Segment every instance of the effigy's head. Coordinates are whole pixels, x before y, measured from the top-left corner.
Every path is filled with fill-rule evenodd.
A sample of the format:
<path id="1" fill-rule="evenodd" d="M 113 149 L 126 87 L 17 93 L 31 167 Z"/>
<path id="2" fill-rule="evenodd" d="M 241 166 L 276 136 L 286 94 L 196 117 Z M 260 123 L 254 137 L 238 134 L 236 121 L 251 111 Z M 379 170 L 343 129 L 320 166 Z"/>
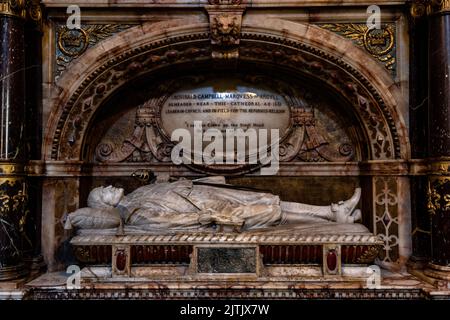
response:
<path id="1" fill-rule="evenodd" d="M 92 190 L 89 195 L 87 202 L 89 207 L 94 208 L 98 208 L 113 207 L 117 206 L 119 202 L 120 202 L 124 195 L 124 188 L 116 188 L 112 186 L 108 186 L 106 187 L 98 187 Z"/>

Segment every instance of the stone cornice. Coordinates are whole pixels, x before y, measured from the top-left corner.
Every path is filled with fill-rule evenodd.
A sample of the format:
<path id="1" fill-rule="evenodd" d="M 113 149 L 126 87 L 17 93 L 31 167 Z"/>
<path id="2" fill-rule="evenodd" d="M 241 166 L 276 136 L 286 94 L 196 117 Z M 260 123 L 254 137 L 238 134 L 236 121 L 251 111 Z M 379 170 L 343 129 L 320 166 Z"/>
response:
<path id="1" fill-rule="evenodd" d="M 283 0 L 279 1 L 271 0 L 242 0 L 236 1 L 249 8 L 256 8 L 297 7 L 332 6 L 368 6 L 374 4 L 381 6 L 403 5 L 409 1 L 401 0 L 382 0 L 378 1 L 362 0 L 307 0 L 303 1 L 293 0 Z M 164 8 L 171 7 L 187 7 L 196 8 L 211 4 L 211 2 L 220 2 L 223 4 L 234 3 L 233 0 L 225 1 L 227 0 L 201 0 L 197 1 L 187 0 L 158 0 L 150 2 L 146 0 L 118 0 L 113 3 L 108 0 L 79 0 L 76 4 L 83 8 L 92 7 L 145 7 L 154 8 L 160 7 Z M 70 0 L 43 0 L 42 3 L 47 7 L 66 7 L 75 3 Z"/>
<path id="2" fill-rule="evenodd" d="M 179 244 L 183 245 L 188 244 L 198 244 L 231 243 L 236 242 L 240 244 L 298 244 L 302 243 L 311 244 L 337 243 L 344 244 L 370 244 L 381 245 L 382 241 L 376 236 L 370 233 L 316 234 L 269 234 L 258 234 L 251 232 L 241 233 L 224 233 L 190 232 L 165 235 L 157 234 L 141 235 L 143 234 L 122 236 L 112 235 L 100 235 L 96 233 L 92 235 L 76 236 L 71 240 L 71 245 L 91 245 L 114 244 L 131 244 L 135 245 L 146 244 Z"/>
<path id="3" fill-rule="evenodd" d="M 375 175 L 384 176 L 415 176 L 426 175 L 435 167 L 440 168 L 443 162 L 437 162 L 432 169 L 427 160 L 419 159 L 413 159 L 408 161 L 402 160 L 371 161 L 357 162 L 333 162 L 321 163 L 287 162 L 281 164 L 279 174 L 281 176 L 370 176 Z M 143 163 L 118 163 L 102 164 L 84 163 L 81 161 L 29 161 L 26 171 L 29 176 L 52 177 L 107 176 L 116 176 L 120 177 L 129 176 L 138 169 L 146 168 L 159 174 L 165 173 L 170 175 L 179 176 L 198 176 L 198 173 L 193 172 L 183 166 L 177 166 L 170 163 L 157 163 L 153 164 Z"/>

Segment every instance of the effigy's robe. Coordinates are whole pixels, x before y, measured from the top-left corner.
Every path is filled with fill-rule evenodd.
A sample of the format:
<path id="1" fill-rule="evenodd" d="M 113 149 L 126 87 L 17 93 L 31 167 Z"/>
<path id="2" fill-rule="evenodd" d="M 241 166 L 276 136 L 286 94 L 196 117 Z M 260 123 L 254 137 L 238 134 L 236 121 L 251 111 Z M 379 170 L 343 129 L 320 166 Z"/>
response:
<path id="1" fill-rule="evenodd" d="M 268 227 L 280 224 L 282 217 L 279 197 L 268 193 L 240 190 L 208 185 L 198 185 L 188 180 L 181 180 L 173 183 L 160 183 L 141 187 L 128 195 L 119 203 L 118 207 L 127 225 L 140 227 L 147 230 L 164 229 L 203 229 L 208 228 L 207 223 L 201 224 L 202 219 L 210 214 L 216 214 L 224 220 L 237 221 L 242 221 L 244 230 L 256 228 Z"/>

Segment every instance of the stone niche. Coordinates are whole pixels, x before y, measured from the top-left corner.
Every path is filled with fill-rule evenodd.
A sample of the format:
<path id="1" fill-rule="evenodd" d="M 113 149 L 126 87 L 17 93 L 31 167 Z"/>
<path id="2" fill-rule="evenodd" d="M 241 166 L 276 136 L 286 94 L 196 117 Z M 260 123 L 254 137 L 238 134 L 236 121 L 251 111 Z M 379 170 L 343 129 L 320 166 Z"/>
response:
<path id="1" fill-rule="evenodd" d="M 212 174 L 222 174 L 227 176 L 230 183 L 266 189 L 278 195 L 284 200 L 323 205 L 343 199 L 351 195 L 355 187 L 364 184 L 366 179 L 359 176 L 358 162 L 368 159 L 368 152 L 364 134 L 356 116 L 344 99 L 310 79 L 294 77 L 280 71 L 267 73 L 242 68 L 240 72 L 210 72 L 206 69 L 187 72 L 187 76 L 168 74 L 149 77 L 131 83 L 106 102 L 97 115 L 84 143 L 83 159 L 103 174 L 80 178 L 80 206 L 85 206 L 88 191 L 94 187 L 111 183 L 130 192 L 144 182 L 115 173 L 113 167 L 130 172 L 143 168 L 155 171 L 163 179 L 174 177 L 196 177 Z M 193 134 L 193 120 L 202 120 L 204 130 L 213 127 L 224 132 L 226 128 L 256 129 L 279 129 L 280 143 L 280 171 L 274 176 L 259 175 L 260 165 L 198 165 L 192 164 L 173 168 L 169 154 L 175 142 L 170 141 L 171 132 L 178 127 L 187 128 Z M 365 210 L 370 217 L 372 210 L 369 205 Z M 366 224 L 370 228 L 370 218 Z"/>
<path id="2" fill-rule="evenodd" d="M 84 162 L 91 164 L 92 175 L 80 177 L 80 207 L 85 207 L 89 191 L 94 187 L 111 184 L 125 189 L 127 193 L 148 182 L 145 178 L 146 169 L 154 171 L 158 180 L 202 177 L 206 175 L 226 175 L 228 183 L 267 191 L 280 196 L 282 200 L 321 205 L 327 205 L 349 197 L 356 187 L 364 187 L 363 199 L 358 205 L 364 213 L 362 223 L 373 232 L 372 217 L 370 178 L 359 176 L 358 163 L 369 159 L 365 136 L 357 117 L 344 99 L 311 79 L 295 77 L 278 70 L 277 74 L 242 69 L 234 72 L 199 70 L 182 75 L 166 74 L 144 78 L 129 84 L 106 102 L 97 114 L 86 136 L 83 151 Z M 75 256 L 96 275 L 119 281 L 153 279 L 177 279 L 185 281 L 241 279 L 251 281 L 271 279 L 275 281 L 288 277 L 300 279 L 357 280 L 365 279 L 365 266 L 373 261 L 382 243 L 381 239 L 369 233 L 361 236 L 336 235 L 310 236 L 294 235 L 290 238 L 267 235 L 253 237 L 249 235 L 188 234 L 173 236 L 76 236 L 71 240 Z M 194 143 L 194 121 L 202 121 L 203 131 L 212 127 L 225 135 L 227 129 L 279 130 L 280 171 L 273 175 L 260 175 L 261 164 L 189 164 L 174 166 L 171 159 L 171 151 L 176 142 L 170 140 L 173 131 L 182 127 L 190 133 Z M 254 152 L 246 140 L 247 157 Z"/>
<path id="3" fill-rule="evenodd" d="M 379 255 L 386 263 L 399 260 L 399 211 L 401 200 L 397 199 L 386 207 L 382 199 L 385 183 L 399 192 L 397 178 L 386 178 L 390 181 L 375 180 L 376 171 L 370 161 L 373 156 L 373 137 L 367 131 L 352 101 L 342 94 L 313 78 L 294 74 L 278 68 L 243 65 L 236 68 L 214 69 L 200 65 L 177 72 L 166 70 L 160 73 L 156 72 L 129 82 L 105 101 L 87 126 L 81 149 L 82 174 L 75 180 L 80 184 L 76 197 L 80 207 L 84 207 L 90 190 L 97 186 L 110 185 L 124 188 L 126 194 L 147 183 L 146 174 L 153 171 L 159 181 L 182 178 L 192 179 L 209 175 L 226 175 L 228 183 L 270 191 L 285 201 L 293 201 L 318 205 L 325 205 L 349 198 L 356 187 L 362 187 L 362 197 L 358 206 L 363 212 L 362 222 L 375 236 L 365 241 L 354 258 L 349 258 L 360 244 L 352 240 L 332 248 L 333 241 L 325 237 L 315 245 L 310 238 L 298 239 L 299 245 L 314 246 L 313 265 L 327 260 L 328 254 L 337 256 L 335 269 L 342 275 L 351 276 L 353 271 L 341 267 L 341 262 L 358 263 L 374 259 L 372 247 L 385 243 L 387 249 Z M 195 120 L 201 120 L 205 129 L 214 128 L 222 132 L 229 128 L 252 129 L 279 129 L 279 171 L 273 175 L 260 175 L 261 164 L 193 164 L 174 165 L 171 160 L 171 151 L 175 144 L 171 139 L 172 132 L 181 126 L 192 134 Z M 125 268 L 115 275 L 149 275 L 147 269 L 131 271 L 131 267 L 139 257 L 138 250 L 154 250 L 148 243 L 125 244 L 115 240 L 95 244 L 76 238 L 72 243 L 75 247 L 79 261 L 88 265 L 111 264 Z M 204 241 L 193 242 L 184 261 L 185 272 L 196 273 L 197 263 L 216 256 L 218 251 L 228 249 L 219 243 L 210 251 L 202 251 Z M 264 262 L 255 259 L 255 274 L 262 276 L 266 271 L 278 277 L 285 272 L 277 267 L 263 271 Z M 267 250 L 273 242 L 267 242 L 267 249 L 249 241 L 242 244 L 248 247 L 241 255 L 249 255 L 248 250 Z M 154 244 L 172 250 L 182 250 L 167 239 Z M 55 244 L 55 252 L 64 251 L 65 243 Z M 305 270 L 306 274 L 324 274 L 320 269 Z M 193 255 L 196 260 L 186 267 L 186 262 Z M 211 252 L 198 258 L 197 253 Z M 205 266 L 206 270 L 213 270 L 214 266 Z M 78 126 L 74 123 L 74 138 Z M 393 221 L 387 226 L 383 221 Z M 341 256 L 341 248 L 346 253 Z M 288 251 L 295 248 L 287 246 Z M 361 255 L 370 257 L 360 259 Z M 161 268 L 154 272 L 165 271 Z"/>

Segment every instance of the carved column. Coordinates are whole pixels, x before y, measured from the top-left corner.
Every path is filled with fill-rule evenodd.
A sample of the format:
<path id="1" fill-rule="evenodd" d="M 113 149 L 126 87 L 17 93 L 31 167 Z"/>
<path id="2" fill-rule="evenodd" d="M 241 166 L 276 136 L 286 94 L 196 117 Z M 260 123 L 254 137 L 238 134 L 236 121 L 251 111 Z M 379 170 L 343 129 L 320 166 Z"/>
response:
<path id="1" fill-rule="evenodd" d="M 440 0 L 429 2 L 427 7 L 429 24 L 428 87 L 429 111 L 429 172 L 428 181 L 429 185 L 428 192 L 428 210 L 431 217 L 431 226 L 432 244 L 430 268 L 426 272 L 429 276 L 450 281 L 450 116 L 450 73 L 448 67 L 450 63 L 450 0 Z"/>
<path id="2" fill-rule="evenodd" d="M 26 235 L 25 228 L 26 222 L 30 214 L 28 207 L 28 185 L 25 168 L 28 160 L 28 152 L 26 142 L 25 74 L 26 70 L 25 53 L 25 22 L 27 18 L 40 20 L 41 14 L 38 2 L 19 0 L 0 0 L 0 19 L 1 49 L 0 70 L 1 85 L 0 97 L 1 101 L 0 124 L 0 281 L 19 278 L 27 273 L 23 261 L 23 248 L 25 243 L 33 241 Z"/>

